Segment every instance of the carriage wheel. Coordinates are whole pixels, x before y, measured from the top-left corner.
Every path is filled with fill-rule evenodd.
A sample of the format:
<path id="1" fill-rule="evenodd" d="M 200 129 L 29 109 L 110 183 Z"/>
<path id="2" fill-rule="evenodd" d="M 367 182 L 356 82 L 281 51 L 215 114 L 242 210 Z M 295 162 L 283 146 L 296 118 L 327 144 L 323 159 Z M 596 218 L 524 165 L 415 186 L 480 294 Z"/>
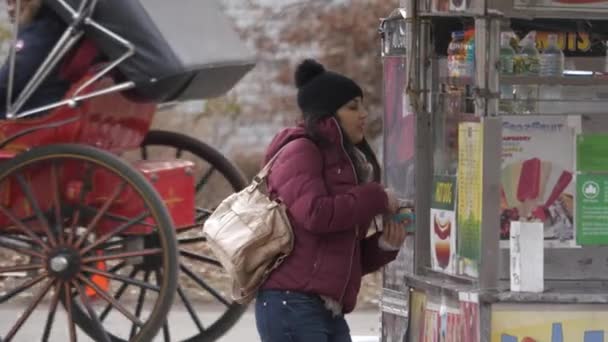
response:
<path id="1" fill-rule="evenodd" d="M 46 341 L 51 340 L 77 341 L 78 335 L 77 325 L 97 341 L 112 341 L 111 336 L 125 336 L 131 341 L 150 341 L 158 332 L 171 308 L 176 290 L 177 254 L 175 234 L 169 214 L 157 193 L 143 176 L 120 159 L 109 153 L 90 147 L 78 145 L 54 145 L 36 148 L 24 153 L 3 164 L 0 174 L 0 223 L 0 252 L 11 256 L 0 261 L 0 310 L 4 310 L 0 333 L 4 342 L 25 339 Z M 116 294 L 125 283 L 131 287 L 144 289 L 155 294 L 148 302 L 144 312 L 134 302 L 117 298 Z M 138 280 L 130 269 L 145 264 L 162 265 L 164 278 Z M 121 313 L 120 323 L 104 320 L 102 309 L 109 306 Z M 137 213 L 129 216 L 119 214 L 123 207 L 122 199 L 128 195 L 130 205 L 136 203 Z M 124 322 L 132 323 L 137 327 L 132 331 L 126 330 Z M 106 189 L 104 197 L 99 196 L 101 187 Z M 34 331 L 40 332 L 40 339 L 32 336 Z M 60 302 L 66 310 L 57 310 Z M 9 193 L 13 195 L 10 201 L 5 196 Z M 17 197 L 17 203 L 9 203 Z"/>
<path id="2" fill-rule="evenodd" d="M 230 279 L 208 248 L 200 228 L 176 232 L 180 257 L 180 269 L 178 285 L 178 296 L 158 338 L 164 341 L 187 341 L 191 342 L 216 340 L 226 333 L 239 319 L 247 308 L 234 302 L 230 298 Z M 236 167 L 220 153 L 205 143 L 184 134 L 155 130 L 148 133 L 139 151 L 130 152 L 125 158 L 134 160 L 165 159 L 177 158 L 191 161 L 195 164 L 197 216 L 198 223 L 202 223 L 222 200 L 231 194 L 244 188 L 246 184 L 244 178 Z"/>

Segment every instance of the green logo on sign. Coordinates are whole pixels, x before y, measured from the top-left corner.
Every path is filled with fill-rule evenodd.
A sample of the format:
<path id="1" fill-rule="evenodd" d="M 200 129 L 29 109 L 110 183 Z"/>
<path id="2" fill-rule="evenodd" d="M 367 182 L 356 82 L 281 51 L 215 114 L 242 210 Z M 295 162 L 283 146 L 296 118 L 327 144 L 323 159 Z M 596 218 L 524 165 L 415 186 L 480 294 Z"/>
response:
<path id="1" fill-rule="evenodd" d="M 587 199 L 592 200 L 597 198 L 599 196 L 600 192 L 600 188 L 598 184 L 596 182 L 592 181 L 588 181 L 583 184 L 583 186 L 582 190 L 583 196 Z"/>

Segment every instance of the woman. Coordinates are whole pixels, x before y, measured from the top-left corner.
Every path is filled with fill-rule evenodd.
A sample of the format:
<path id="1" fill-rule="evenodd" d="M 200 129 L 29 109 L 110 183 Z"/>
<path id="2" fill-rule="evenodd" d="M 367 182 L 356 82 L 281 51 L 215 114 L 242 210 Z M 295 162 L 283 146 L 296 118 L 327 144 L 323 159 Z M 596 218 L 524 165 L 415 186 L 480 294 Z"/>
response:
<path id="1" fill-rule="evenodd" d="M 328 71 L 314 60 L 306 60 L 299 66 L 295 76 L 298 89 L 298 104 L 303 113 L 304 122 L 298 126 L 285 129 L 276 136 L 268 148 L 266 162 L 280 151 L 268 179 L 270 191 L 281 199 L 287 206 L 295 237 L 294 249 L 281 266 L 274 270 L 259 291 L 256 302 L 256 323 L 262 342 L 296 341 L 333 342 L 350 341 L 349 329 L 343 315 L 354 310 L 362 276 L 375 271 L 394 259 L 406 236 L 404 224 L 387 220 L 384 231 L 365 237 L 374 217 L 383 214 L 394 214 L 397 210 L 397 200 L 379 184 L 380 170 L 376 157 L 364 137 L 364 130 L 367 114 L 362 105 L 363 94 L 361 88 L 352 80 L 342 75 Z"/>

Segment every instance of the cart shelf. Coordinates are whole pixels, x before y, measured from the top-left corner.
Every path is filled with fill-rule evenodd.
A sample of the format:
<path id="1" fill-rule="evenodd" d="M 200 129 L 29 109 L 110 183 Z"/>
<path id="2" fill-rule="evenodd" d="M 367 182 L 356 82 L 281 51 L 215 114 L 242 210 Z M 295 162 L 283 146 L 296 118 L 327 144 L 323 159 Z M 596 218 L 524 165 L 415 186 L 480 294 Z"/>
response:
<path id="1" fill-rule="evenodd" d="M 484 302 L 488 303 L 503 302 L 517 302 L 529 304 L 533 303 L 554 304 L 608 304 L 608 287 L 591 287 L 587 285 L 582 285 L 574 287 L 566 284 L 553 284 L 549 283 L 550 288 L 544 292 L 540 293 L 515 292 L 507 291 L 498 291 L 482 293 L 479 298 Z"/>
<path id="2" fill-rule="evenodd" d="M 459 281 L 454 278 L 447 275 L 432 274 L 426 275 L 407 273 L 405 276 L 405 282 L 409 287 L 423 289 L 432 291 L 435 290 L 452 292 L 456 294 L 462 292 L 477 292 L 477 286 L 471 282 Z"/>
<path id="3" fill-rule="evenodd" d="M 608 86 L 608 76 L 595 76 L 591 77 L 583 76 L 546 77 L 534 76 L 504 76 L 500 76 L 501 85 L 552 85 L 575 86 L 586 86 L 591 87 L 604 86 Z M 440 79 L 442 83 L 453 86 L 465 86 L 474 85 L 474 79 L 467 77 L 444 77 Z"/>
<path id="4" fill-rule="evenodd" d="M 418 15 L 421 17 L 432 18 L 458 18 L 462 19 L 463 17 L 467 17 L 472 18 L 478 14 L 469 11 L 465 12 L 459 12 L 437 11 L 432 11 L 430 12 L 422 12 Z"/>
<path id="5" fill-rule="evenodd" d="M 500 76 L 500 80 L 502 84 L 511 85 L 553 85 L 576 86 L 597 86 L 608 85 L 608 77 L 588 77 L 578 76 L 556 77 L 521 76 Z"/>
<path id="6" fill-rule="evenodd" d="M 423 289 L 428 291 L 451 292 L 455 294 L 462 293 L 478 292 L 480 295 L 480 300 L 486 303 L 509 302 L 534 303 L 571 304 L 608 304 L 608 282 L 602 281 L 597 282 L 583 281 L 576 282 L 576 286 L 573 286 L 573 282 L 559 281 L 547 281 L 547 288 L 543 293 L 513 292 L 509 291 L 509 281 L 501 281 L 497 289 L 479 289 L 476 284 L 460 282 L 446 275 L 417 275 L 409 273 L 405 275 L 406 282 L 410 288 Z"/>
<path id="7" fill-rule="evenodd" d="M 598 10 L 586 9 L 576 10 L 564 8 L 551 10 L 547 8 L 516 9 L 509 5 L 504 4 L 509 2 L 502 0 L 497 0 L 497 6 L 488 3 L 487 15 L 501 16 L 512 19 L 531 20 L 544 19 L 567 20 L 579 20 L 582 18 L 589 20 L 606 20 L 607 9 L 603 8 Z M 464 11 L 441 11 L 435 10 L 421 11 L 418 15 L 425 18 L 471 18 L 478 17 L 483 14 L 483 10 L 478 10 L 474 8 L 470 8 Z"/>

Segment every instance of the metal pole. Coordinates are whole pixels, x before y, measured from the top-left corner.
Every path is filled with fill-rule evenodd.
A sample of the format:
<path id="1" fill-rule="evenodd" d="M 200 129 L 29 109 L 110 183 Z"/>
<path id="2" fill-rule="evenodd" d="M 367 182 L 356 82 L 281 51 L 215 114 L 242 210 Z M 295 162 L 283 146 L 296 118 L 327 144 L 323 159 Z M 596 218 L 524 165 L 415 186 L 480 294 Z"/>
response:
<path id="1" fill-rule="evenodd" d="M 19 26 L 19 20 L 21 9 L 21 0 L 17 0 L 15 4 L 16 8 L 14 21 L 12 27 L 12 37 L 9 60 L 9 76 L 7 88 L 7 95 L 5 112 L 8 118 L 8 114 L 12 105 L 13 90 L 14 80 L 14 75 L 16 55 L 16 46 L 18 38 Z"/>
<path id="2" fill-rule="evenodd" d="M 487 105 L 487 114 L 491 116 L 495 116 L 499 114 L 499 68 L 500 40 L 501 24 L 502 18 L 497 16 L 490 17 L 488 38 L 489 38 L 486 44 L 488 52 L 487 75 L 487 86 L 489 95 Z"/>
<path id="3" fill-rule="evenodd" d="M 485 17 L 479 17 L 475 19 L 475 88 L 476 90 L 474 95 L 475 111 L 475 115 L 479 117 L 485 116 L 487 112 L 487 91 L 488 87 L 487 78 L 487 65 L 488 33 L 488 18 L 484 16 Z"/>
<path id="4" fill-rule="evenodd" d="M 482 197 L 481 258 L 480 263 L 479 284 L 482 291 L 497 289 L 498 284 L 498 273 L 500 260 L 499 245 L 500 207 L 499 203 L 500 195 L 500 184 L 502 141 L 501 118 L 497 116 L 498 112 L 498 72 L 497 65 L 499 53 L 500 18 L 495 16 L 476 19 L 476 41 L 477 73 L 478 89 L 476 113 L 481 119 L 483 126 L 482 187 L 483 185 Z"/>
<path id="5" fill-rule="evenodd" d="M 431 36 L 431 26 L 429 20 L 419 20 L 419 52 L 417 56 L 418 60 L 414 62 L 417 66 L 416 74 L 418 78 L 417 83 L 419 105 L 416 109 L 416 138 L 415 170 L 416 190 L 415 194 L 416 212 L 420 214 L 416 216 L 415 255 L 416 274 L 424 274 L 426 269 L 430 266 L 430 255 L 429 251 L 430 241 L 430 216 L 426 213 L 430 212 L 433 172 L 431 121 L 431 115 L 429 111 L 429 85 L 427 81 L 430 76 L 430 72 Z"/>

